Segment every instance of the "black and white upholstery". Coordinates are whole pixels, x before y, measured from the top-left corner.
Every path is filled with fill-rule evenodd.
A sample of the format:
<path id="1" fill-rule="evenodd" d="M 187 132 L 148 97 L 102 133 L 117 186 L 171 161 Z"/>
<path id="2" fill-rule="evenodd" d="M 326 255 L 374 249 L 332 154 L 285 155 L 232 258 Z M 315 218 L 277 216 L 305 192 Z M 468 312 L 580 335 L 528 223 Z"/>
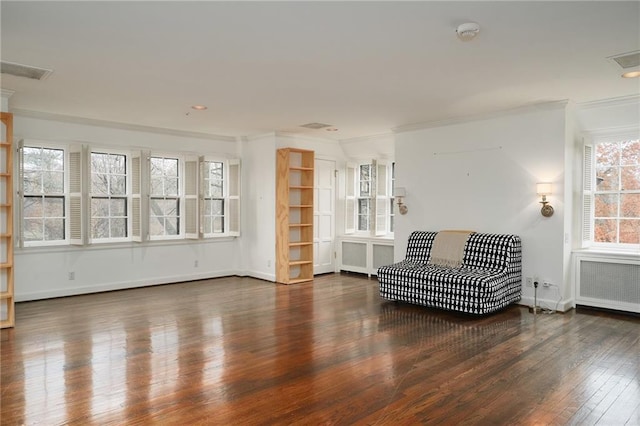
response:
<path id="1" fill-rule="evenodd" d="M 428 264 L 431 248 L 437 232 L 415 231 L 409 236 L 406 259 L 393 265 L 383 266 L 378 269 L 378 276 L 381 298 L 473 314 L 484 314 L 496 311 L 521 299 L 521 239 L 515 235 L 490 234 L 478 233 L 471 234 L 466 243 L 462 265 L 457 268 L 449 268 Z"/>

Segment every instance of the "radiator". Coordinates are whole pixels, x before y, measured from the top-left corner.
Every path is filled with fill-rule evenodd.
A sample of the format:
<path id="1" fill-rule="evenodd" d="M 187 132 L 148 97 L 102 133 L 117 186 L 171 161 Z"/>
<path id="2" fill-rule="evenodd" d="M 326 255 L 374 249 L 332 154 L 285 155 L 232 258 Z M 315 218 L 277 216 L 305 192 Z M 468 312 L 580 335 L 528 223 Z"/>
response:
<path id="1" fill-rule="evenodd" d="M 580 305 L 598 307 L 640 313 L 640 260 L 620 260 L 584 257 L 580 256 L 577 259 L 576 271 L 577 283 L 576 305 Z"/>

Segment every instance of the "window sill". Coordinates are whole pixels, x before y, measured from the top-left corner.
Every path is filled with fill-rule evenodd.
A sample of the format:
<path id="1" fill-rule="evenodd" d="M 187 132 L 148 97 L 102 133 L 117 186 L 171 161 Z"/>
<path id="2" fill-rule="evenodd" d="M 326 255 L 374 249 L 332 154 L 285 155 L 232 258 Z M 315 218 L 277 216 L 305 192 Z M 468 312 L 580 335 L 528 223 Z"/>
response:
<path id="1" fill-rule="evenodd" d="M 338 237 L 339 240 L 354 240 L 365 241 L 382 242 L 386 242 L 393 243 L 395 240 L 393 234 L 389 234 L 382 236 L 376 236 L 357 234 L 345 234 Z"/>
<path id="2" fill-rule="evenodd" d="M 155 247 L 169 246 L 192 245 L 213 244 L 233 241 L 238 238 L 234 236 L 222 236 L 213 238 L 193 239 L 157 240 L 143 242 L 95 243 L 82 246 L 66 244 L 62 245 L 50 245 L 34 246 L 19 248 L 15 248 L 15 254 L 18 255 L 22 253 L 27 254 L 49 253 L 56 252 L 73 252 L 91 250 L 112 250 L 131 249 Z"/>
<path id="3" fill-rule="evenodd" d="M 571 252 L 575 255 L 586 256 L 590 256 L 598 258 L 621 259 L 627 259 L 636 260 L 640 259 L 640 252 L 636 249 L 626 249 L 602 248 L 598 248 L 590 247 L 592 248 L 575 249 Z"/>

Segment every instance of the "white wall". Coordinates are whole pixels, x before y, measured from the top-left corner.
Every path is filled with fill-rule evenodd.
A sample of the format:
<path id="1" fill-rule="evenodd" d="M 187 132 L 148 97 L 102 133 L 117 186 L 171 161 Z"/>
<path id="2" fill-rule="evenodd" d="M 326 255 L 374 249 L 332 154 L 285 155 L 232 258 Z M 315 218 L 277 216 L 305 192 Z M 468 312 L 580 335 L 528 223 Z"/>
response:
<path id="1" fill-rule="evenodd" d="M 242 143 L 242 192 L 241 201 L 243 206 L 242 211 L 242 234 L 241 241 L 243 274 L 275 282 L 275 196 L 276 138 L 274 133 L 245 139 Z"/>
<path id="2" fill-rule="evenodd" d="M 28 248 L 15 250 L 15 289 L 17 301 L 84 293 L 235 274 L 239 268 L 239 245 L 237 239 L 227 238 L 221 240 L 131 243 L 111 245 L 93 245 L 89 247 L 74 247 Z M 195 152 L 236 157 L 238 148 L 235 140 L 227 138 L 203 138 L 158 132 L 115 128 L 107 125 L 102 126 L 92 122 L 83 123 L 14 115 L 14 140 L 27 139 L 85 143 L 105 148 L 146 148 L 176 152 Z M 69 280 L 69 272 L 75 272 L 75 280 Z"/>
<path id="3" fill-rule="evenodd" d="M 404 258 L 408 235 L 415 230 L 469 229 L 481 232 L 518 234 L 521 238 L 523 246 L 523 277 L 536 277 L 557 285 L 563 300 L 558 309 L 569 308 L 571 290 L 566 278 L 569 262 L 566 252 L 570 250 L 569 235 L 565 235 L 565 216 L 572 203 L 571 193 L 565 196 L 565 157 L 573 148 L 573 138 L 567 142 L 567 122 L 566 103 L 562 102 L 513 111 L 495 117 L 414 130 L 398 131 L 395 144 L 396 184 L 406 188 L 407 195 L 405 201 L 410 211 L 404 216 L 396 215 L 395 250 L 396 261 Z M 556 212 L 551 218 L 544 218 L 540 213 L 539 198 L 536 194 L 536 182 L 553 182 L 555 193 L 548 198 Z M 538 297 L 552 307 L 559 298 L 554 289 L 539 289 Z M 533 297 L 533 289 L 523 285 L 523 303 L 528 304 Z"/>

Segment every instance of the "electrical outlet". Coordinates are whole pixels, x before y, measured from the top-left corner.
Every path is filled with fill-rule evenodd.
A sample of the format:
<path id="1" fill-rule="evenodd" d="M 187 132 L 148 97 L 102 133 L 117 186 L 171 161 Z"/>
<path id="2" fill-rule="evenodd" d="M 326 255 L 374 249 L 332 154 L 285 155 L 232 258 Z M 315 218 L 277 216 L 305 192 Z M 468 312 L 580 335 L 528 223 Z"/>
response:
<path id="1" fill-rule="evenodd" d="M 271 260 L 267 260 L 267 267 L 271 267 Z"/>
<path id="2" fill-rule="evenodd" d="M 74 271 L 70 271 L 68 274 L 68 280 L 75 280 L 75 273 Z"/>
<path id="3" fill-rule="evenodd" d="M 543 281 L 543 287 L 547 288 L 551 286 L 551 283 L 545 281 L 544 283 Z"/>
<path id="4" fill-rule="evenodd" d="M 526 286 L 529 287 L 533 287 L 533 278 L 531 277 L 526 277 Z"/>
<path id="5" fill-rule="evenodd" d="M 194 267 L 198 268 L 197 267 L 199 266 L 199 262 L 200 261 L 196 260 L 194 262 Z"/>

